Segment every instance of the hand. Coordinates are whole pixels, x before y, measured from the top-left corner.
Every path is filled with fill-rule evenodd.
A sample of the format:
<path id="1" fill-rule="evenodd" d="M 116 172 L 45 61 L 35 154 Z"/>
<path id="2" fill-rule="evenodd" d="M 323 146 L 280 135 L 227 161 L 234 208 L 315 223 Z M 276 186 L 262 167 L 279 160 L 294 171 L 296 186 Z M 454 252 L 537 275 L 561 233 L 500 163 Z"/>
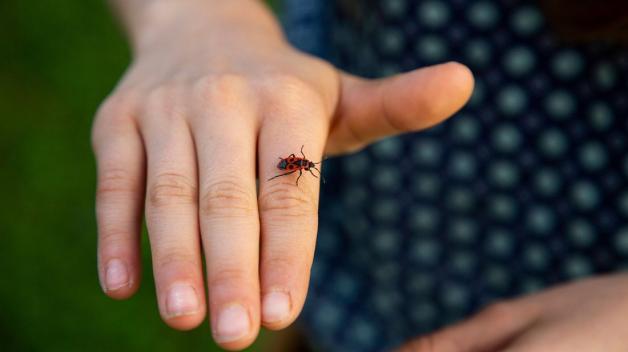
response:
<path id="1" fill-rule="evenodd" d="M 625 330 L 628 325 L 628 275 L 623 274 L 589 279 L 564 285 L 529 296 L 494 304 L 470 319 L 427 336 L 417 338 L 403 346 L 399 351 L 436 352 L 490 352 L 494 351 L 517 352 L 572 352 L 576 351 L 597 352 L 628 352 L 628 335 Z"/>
<path id="2" fill-rule="evenodd" d="M 317 232 L 318 180 L 304 174 L 296 187 L 296 175 L 267 180 L 281 171 L 276 168 L 278 157 L 298 152 L 302 144 L 309 159 L 319 161 L 324 153 L 337 154 L 355 150 L 388 135 L 419 130 L 440 122 L 458 110 L 470 96 L 474 80 L 466 67 L 453 63 L 430 67 L 383 80 L 369 81 L 343 74 L 327 63 L 297 51 L 286 43 L 272 15 L 260 2 L 249 0 L 217 1 L 205 0 L 153 1 L 131 27 L 134 61 L 111 96 L 101 106 L 94 121 L 92 139 L 98 166 L 97 200 L 99 275 L 104 291 L 111 297 L 124 300 L 137 290 L 140 279 L 140 223 L 144 206 L 151 248 L 159 311 L 165 322 L 175 329 L 192 329 L 202 322 L 208 307 L 214 339 L 225 348 L 240 349 L 252 343 L 261 324 L 272 330 L 287 327 L 300 313 L 306 294 Z M 206 304 L 201 262 L 201 245 L 206 259 L 208 298 Z M 260 179 L 257 193 L 256 178 Z"/>

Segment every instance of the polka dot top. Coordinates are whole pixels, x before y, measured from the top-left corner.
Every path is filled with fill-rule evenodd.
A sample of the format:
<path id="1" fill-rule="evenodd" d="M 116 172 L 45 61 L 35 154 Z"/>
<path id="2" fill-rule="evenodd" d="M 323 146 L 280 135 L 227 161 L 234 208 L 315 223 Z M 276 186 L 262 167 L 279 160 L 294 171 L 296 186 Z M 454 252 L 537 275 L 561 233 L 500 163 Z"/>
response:
<path id="1" fill-rule="evenodd" d="M 476 87 L 470 103 L 447 122 L 423 132 L 383 140 L 354 155 L 328 160 L 323 167 L 328 182 L 322 186 L 318 243 L 309 294 L 301 320 L 316 348 L 325 351 L 384 351 L 410 338 L 462 319 L 495 300 L 531 292 L 568 280 L 622 269 L 628 265 L 628 50 L 604 44 L 569 45 L 554 35 L 535 2 L 522 0 L 358 0 L 314 1 L 286 0 L 285 28 L 291 40 L 302 49 L 328 59 L 346 71 L 369 77 L 380 77 L 454 59 L 469 66 L 476 77 Z"/>

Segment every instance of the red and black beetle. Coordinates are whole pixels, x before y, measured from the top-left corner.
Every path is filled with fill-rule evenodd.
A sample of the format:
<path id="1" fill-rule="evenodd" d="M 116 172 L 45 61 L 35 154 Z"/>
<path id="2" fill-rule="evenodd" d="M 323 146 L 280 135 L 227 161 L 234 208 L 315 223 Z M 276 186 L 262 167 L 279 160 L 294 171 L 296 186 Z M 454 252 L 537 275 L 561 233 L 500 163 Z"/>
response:
<path id="1" fill-rule="evenodd" d="M 315 166 L 322 162 L 313 162 L 307 159 L 303 152 L 303 144 L 301 148 L 301 153 L 303 157 L 296 157 L 294 153 L 285 158 L 279 158 L 280 160 L 277 166 L 278 169 L 288 171 L 288 172 L 278 175 L 271 177 L 268 181 L 278 177 L 289 175 L 299 170 L 299 175 L 296 181 L 296 185 L 298 186 L 298 182 L 304 170 L 310 172 L 313 176 L 319 178 L 312 171 L 312 169 L 316 170 L 322 177 L 320 170 Z M 324 177 L 322 179 L 323 183 L 325 182 Z"/>

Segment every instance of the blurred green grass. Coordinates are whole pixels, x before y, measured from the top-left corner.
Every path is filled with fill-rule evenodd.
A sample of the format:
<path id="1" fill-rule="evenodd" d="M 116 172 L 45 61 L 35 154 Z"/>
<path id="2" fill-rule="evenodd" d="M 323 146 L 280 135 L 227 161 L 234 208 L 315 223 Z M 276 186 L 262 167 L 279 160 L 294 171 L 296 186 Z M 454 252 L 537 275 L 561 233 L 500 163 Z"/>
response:
<path id="1" fill-rule="evenodd" d="M 94 211 L 95 166 L 89 143 L 90 124 L 97 106 L 113 87 L 129 61 L 129 53 L 124 39 L 103 1 L 40 0 L 36 2 L 13 0 L 0 1 L 0 176 L 2 200 L 0 216 L 0 351 L 134 351 L 219 350 L 211 340 L 207 322 L 192 332 L 177 332 L 167 327 L 158 316 L 145 233 L 143 238 L 144 260 L 143 282 L 139 294 L 127 301 L 113 301 L 100 292 L 96 270 L 96 237 Z M 250 350 L 260 349 L 258 344 Z"/>

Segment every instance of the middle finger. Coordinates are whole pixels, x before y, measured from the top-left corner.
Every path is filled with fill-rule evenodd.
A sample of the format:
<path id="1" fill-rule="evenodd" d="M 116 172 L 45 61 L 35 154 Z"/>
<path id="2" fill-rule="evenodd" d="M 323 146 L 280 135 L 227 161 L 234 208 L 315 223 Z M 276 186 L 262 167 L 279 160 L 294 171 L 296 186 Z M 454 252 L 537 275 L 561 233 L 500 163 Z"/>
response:
<path id="1" fill-rule="evenodd" d="M 258 270 L 259 220 L 257 208 L 255 176 L 255 149 L 256 129 L 253 109 L 247 107 L 243 100 L 219 99 L 220 102 L 207 107 L 193 127 L 199 167 L 199 215 L 202 241 L 206 260 L 210 315 L 213 334 L 216 341 L 227 348 L 243 348 L 254 340 L 259 329 L 259 281 Z"/>

